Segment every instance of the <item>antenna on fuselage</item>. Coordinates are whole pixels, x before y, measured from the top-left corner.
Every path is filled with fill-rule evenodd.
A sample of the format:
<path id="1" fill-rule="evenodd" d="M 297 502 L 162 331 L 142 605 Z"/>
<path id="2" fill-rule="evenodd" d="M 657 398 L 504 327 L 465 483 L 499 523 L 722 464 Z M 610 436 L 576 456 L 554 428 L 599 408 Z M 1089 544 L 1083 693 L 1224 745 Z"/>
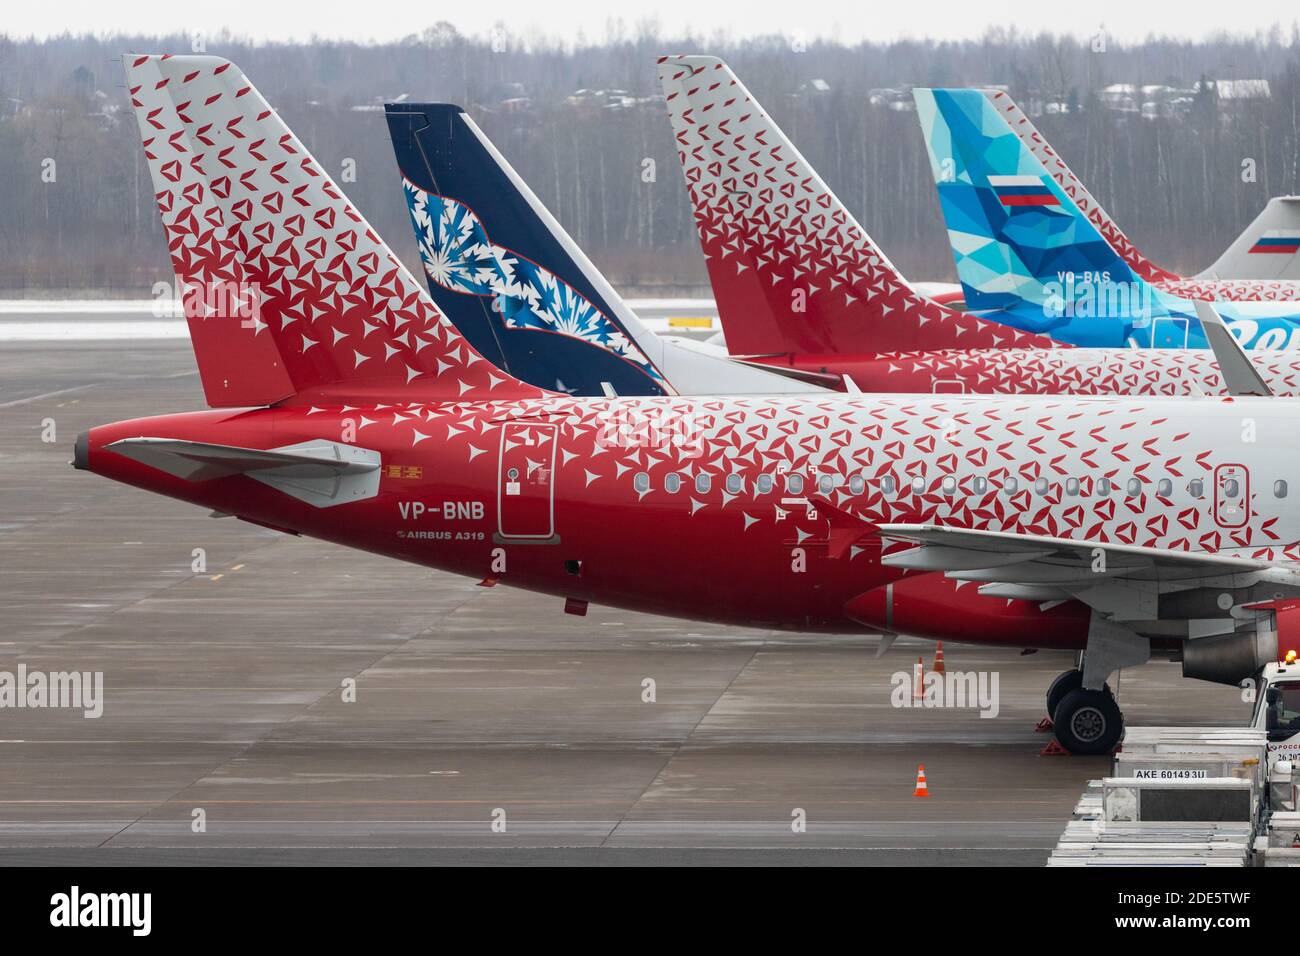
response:
<path id="1" fill-rule="evenodd" d="M 1194 305 L 1208 342 L 1220 367 L 1228 393 L 1233 396 L 1272 396 L 1273 392 L 1264 380 L 1250 357 L 1226 326 L 1217 312 L 1209 302 L 1196 301 Z"/>

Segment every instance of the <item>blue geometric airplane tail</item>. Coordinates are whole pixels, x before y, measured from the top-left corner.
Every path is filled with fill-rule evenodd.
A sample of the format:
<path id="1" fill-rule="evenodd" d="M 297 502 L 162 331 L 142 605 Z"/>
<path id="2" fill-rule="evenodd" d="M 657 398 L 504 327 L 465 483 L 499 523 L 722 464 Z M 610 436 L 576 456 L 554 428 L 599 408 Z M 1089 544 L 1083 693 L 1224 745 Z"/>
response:
<path id="1" fill-rule="evenodd" d="M 1154 290 L 1134 273 L 1048 173 L 979 89 L 917 89 L 913 90 L 956 265 L 968 308 L 977 311 L 1044 312 L 1041 330 L 1081 344 L 1099 344 L 1114 339 L 1123 323 L 1103 319 L 1086 324 L 1069 320 L 1079 297 L 1095 295 L 1098 288 L 1120 289 L 1148 304 L 1155 299 Z"/>
<path id="2" fill-rule="evenodd" d="M 967 307 L 983 317 L 1084 347 L 1203 348 L 1208 343 L 1193 302 L 1142 278 L 1103 236 L 981 90 L 917 89 L 913 90 Z M 1218 303 L 1218 313 L 1243 346 L 1252 349 L 1293 348 L 1300 344 L 1300 305 L 1292 301 L 1233 301 Z M 1285 259 L 1300 246 L 1300 230 L 1288 230 L 1286 202 L 1278 199 L 1238 243 L 1257 258 Z"/>

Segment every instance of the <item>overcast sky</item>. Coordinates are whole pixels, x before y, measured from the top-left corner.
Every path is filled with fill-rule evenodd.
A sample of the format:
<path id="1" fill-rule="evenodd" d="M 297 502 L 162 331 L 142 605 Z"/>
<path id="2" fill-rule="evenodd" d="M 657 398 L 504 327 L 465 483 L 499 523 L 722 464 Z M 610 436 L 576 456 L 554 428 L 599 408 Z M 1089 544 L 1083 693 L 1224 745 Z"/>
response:
<path id="1" fill-rule="evenodd" d="M 489 3 L 440 3 L 429 0 L 321 0 L 309 3 L 260 0 L 225 0 L 207 5 L 154 0 L 112 3 L 101 0 L 56 0 L 52 3 L 10 2 L 0 23 L 0 31 L 13 36 L 47 36 L 68 31 L 107 34 L 118 32 L 152 34 L 230 31 L 257 40 L 305 40 L 312 37 L 386 41 L 416 32 L 443 18 L 465 33 L 487 33 L 500 21 L 515 35 L 541 32 L 572 43 L 581 30 L 589 42 L 605 38 L 607 19 L 620 16 L 630 27 L 648 16 L 656 17 L 662 34 L 706 37 L 723 28 L 736 37 L 777 33 L 848 40 L 913 38 L 960 39 L 980 36 L 990 25 L 1015 26 L 1024 33 L 1045 31 L 1087 36 L 1101 27 L 1118 40 L 1141 38 L 1150 33 L 1196 38 L 1220 31 L 1252 33 L 1280 22 L 1288 34 L 1300 11 L 1296 0 L 1257 0 L 1229 5 L 1218 0 L 1096 0 L 1075 4 L 1051 0 L 925 0 L 906 2 L 871 0 L 800 2 L 769 0 L 643 0 L 493 0 Z"/>

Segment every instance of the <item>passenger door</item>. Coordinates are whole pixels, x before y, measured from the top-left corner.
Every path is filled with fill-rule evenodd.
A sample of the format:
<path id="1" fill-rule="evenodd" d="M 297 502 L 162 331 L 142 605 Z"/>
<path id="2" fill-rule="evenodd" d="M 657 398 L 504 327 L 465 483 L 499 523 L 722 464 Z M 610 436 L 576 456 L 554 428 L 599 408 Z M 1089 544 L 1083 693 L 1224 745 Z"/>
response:
<path id="1" fill-rule="evenodd" d="M 524 422 L 508 422 L 502 428 L 498 485 L 498 530 L 501 538 L 546 540 L 554 536 L 554 470 L 558 440 L 558 425 Z"/>

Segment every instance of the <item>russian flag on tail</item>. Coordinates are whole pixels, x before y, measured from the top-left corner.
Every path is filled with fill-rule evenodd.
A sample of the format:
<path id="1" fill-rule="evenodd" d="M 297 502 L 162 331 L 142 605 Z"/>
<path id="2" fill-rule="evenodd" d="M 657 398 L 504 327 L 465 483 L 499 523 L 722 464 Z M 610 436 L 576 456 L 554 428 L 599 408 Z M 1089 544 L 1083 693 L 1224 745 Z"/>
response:
<path id="1" fill-rule="evenodd" d="M 989 183 L 1003 206 L 1010 207 L 1035 206 L 1059 206 L 1059 201 L 1047 186 L 1039 177 L 1031 175 L 1014 175 L 1012 176 L 988 176 Z"/>
<path id="2" fill-rule="evenodd" d="M 1249 254 L 1295 254 L 1300 251 L 1300 230 L 1273 229 L 1265 232 L 1249 250 Z"/>

